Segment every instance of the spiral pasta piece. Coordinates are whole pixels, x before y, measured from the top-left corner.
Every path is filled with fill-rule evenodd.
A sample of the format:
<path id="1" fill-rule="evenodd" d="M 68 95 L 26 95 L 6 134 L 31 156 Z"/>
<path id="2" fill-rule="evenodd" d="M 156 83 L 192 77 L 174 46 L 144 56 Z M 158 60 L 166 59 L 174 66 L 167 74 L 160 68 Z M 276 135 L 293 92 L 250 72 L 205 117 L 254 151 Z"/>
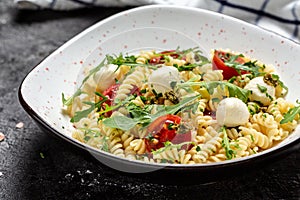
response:
<path id="1" fill-rule="evenodd" d="M 155 52 L 153 51 L 141 51 L 139 55 L 136 60 L 136 63 L 140 64 L 144 64 L 148 63 L 149 60 L 154 57 Z"/>
<path id="2" fill-rule="evenodd" d="M 269 148 L 272 144 L 272 143 L 267 136 L 260 132 L 259 132 L 252 128 L 240 127 L 241 131 L 241 134 L 245 136 L 250 135 L 251 138 L 253 138 L 253 143 L 259 147 L 263 149 L 265 149 Z"/>
<path id="3" fill-rule="evenodd" d="M 116 94 L 115 99 L 122 100 L 126 99 L 131 92 L 132 90 L 135 86 L 140 87 L 142 86 L 142 82 L 147 76 L 142 68 L 138 67 L 132 72 L 132 73 L 127 76 L 119 87 L 119 88 Z"/>
<path id="4" fill-rule="evenodd" d="M 219 81 L 223 80 L 223 76 L 222 72 L 224 71 L 221 70 L 210 70 L 212 71 L 207 71 L 203 76 L 203 80 L 207 82 L 210 81 Z"/>

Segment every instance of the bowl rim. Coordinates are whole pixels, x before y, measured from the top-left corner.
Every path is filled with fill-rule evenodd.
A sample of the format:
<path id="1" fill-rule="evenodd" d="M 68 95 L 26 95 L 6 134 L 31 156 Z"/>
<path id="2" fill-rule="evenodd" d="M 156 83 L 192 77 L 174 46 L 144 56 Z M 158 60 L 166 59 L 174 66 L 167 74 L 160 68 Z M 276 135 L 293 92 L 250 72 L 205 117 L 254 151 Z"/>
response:
<path id="1" fill-rule="evenodd" d="M 55 129 L 34 110 L 24 98 L 25 94 L 22 93 L 22 87 L 24 87 L 24 83 L 34 69 L 36 68 L 54 53 L 57 52 L 75 42 L 87 33 L 99 26 L 123 15 L 148 9 L 154 9 L 158 8 L 165 9 L 165 8 L 170 9 L 191 10 L 205 13 L 209 15 L 218 15 L 245 25 L 254 28 L 269 32 L 297 45 L 300 44 L 288 38 L 266 29 L 254 25 L 239 19 L 220 13 L 199 8 L 171 5 L 147 5 L 122 11 L 97 22 L 74 36 L 66 42 L 54 50 L 46 56 L 28 72 L 19 85 L 18 94 L 18 98 L 21 105 L 28 114 L 40 125 L 47 131 L 75 145 L 83 150 L 104 156 L 111 159 L 116 159 L 125 163 L 134 164 L 142 166 L 162 167 L 165 169 L 175 170 L 182 169 L 193 169 L 206 168 L 206 169 L 219 167 L 226 168 L 235 165 L 242 165 L 259 162 L 268 158 L 275 157 L 291 152 L 300 147 L 300 137 L 292 140 L 281 146 L 274 149 L 268 149 L 260 153 L 240 158 L 218 162 L 193 164 L 181 164 L 159 163 L 152 163 L 135 160 L 131 160 L 119 157 L 111 153 L 105 152 L 77 141 L 73 140 L 62 132 Z M 112 36 L 107 38 L 108 41 L 113 35 Z"/>

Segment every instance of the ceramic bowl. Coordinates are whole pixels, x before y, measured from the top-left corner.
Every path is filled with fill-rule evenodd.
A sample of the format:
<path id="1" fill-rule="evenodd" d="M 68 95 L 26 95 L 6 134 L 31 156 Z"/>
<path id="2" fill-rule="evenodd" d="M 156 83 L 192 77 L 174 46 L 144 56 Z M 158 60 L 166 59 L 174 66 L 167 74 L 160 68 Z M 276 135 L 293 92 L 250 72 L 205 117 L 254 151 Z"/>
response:
<path id="1" fill-rule="evenodd" d="M 60 47 L 30 71 L 21 84 L 19 90 L 19 99 L 24 109 L 41 127 L 65 140 L 89 152 L 101 162 L 113 168 L 123 172 L 148 174 L 176 178 L 190 182 L 200 183 L 219 179 L 234 174 L 241 173 L 247 169 L 256 169 L 260 166 L 282 157 L 299 147 L 300 135 L 299 126 L 291 135 L 278 145 L 261 153 L 238 159 L 217 163 L 188 165 L 159 163 L 153 164 L 136 161 L 132 161 L 117 157 L 109 153 L 98 150 L 79 142 L 71 137 L 73 127 L 68 116 L 62 114 L 62 92 L 70 96 L 75 90 L 82 77 L 82 68 L 91 67 L 100 63 L 106 54 L 118 54 L 122 52 L 135 52 L 142 49 L 174 49 L 179 46 L 183 49 L 198 46 L 206 53 L 211 49 L 228 48 L 246 54 L 263 62 L 274 65 L 282 79 L 289 88 L 289 92 L 286 98 L 294 102 L 299 98 L 298 87 L 300 83 L 300 73 L 299 62 L 300 46 L 292 41 L 273 33 L 231 17 L 201 9 L 170 6 L 144 6 L 122 12 L 97 23 L 79 34 Z"/>

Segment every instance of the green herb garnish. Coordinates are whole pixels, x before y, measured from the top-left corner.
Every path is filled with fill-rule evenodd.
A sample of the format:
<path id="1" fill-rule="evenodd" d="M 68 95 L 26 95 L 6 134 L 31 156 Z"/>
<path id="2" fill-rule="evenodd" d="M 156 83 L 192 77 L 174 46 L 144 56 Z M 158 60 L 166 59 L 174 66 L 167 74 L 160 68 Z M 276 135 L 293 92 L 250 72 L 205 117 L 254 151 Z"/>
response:
<path id="1" fill-rule="evenodd" d="M 224 135 L 223 136 L 222 142 L 222 146 L 225 150 L 226 157 L 227 159 L 231 159 L 236 156 L 236 151 L 231 148 L 231 144 L 230 146 L 228 135 L 227 137 L 226 127 L 225 126 L 221 128 L 223 129 L 221 129 Z"/>
<path id="2" fill-rule="evenodd" d="M 294 107 L 289 109 L 287 113 L 284 114 L 284 118 L 280 121 L 280 124 L 289 123 L 287 122 L 292 122 L 295 118 L 296 116 L 300 114 L 300 102 L 297 99 L 297 104 L 299 104 L 299 106 Z"/>

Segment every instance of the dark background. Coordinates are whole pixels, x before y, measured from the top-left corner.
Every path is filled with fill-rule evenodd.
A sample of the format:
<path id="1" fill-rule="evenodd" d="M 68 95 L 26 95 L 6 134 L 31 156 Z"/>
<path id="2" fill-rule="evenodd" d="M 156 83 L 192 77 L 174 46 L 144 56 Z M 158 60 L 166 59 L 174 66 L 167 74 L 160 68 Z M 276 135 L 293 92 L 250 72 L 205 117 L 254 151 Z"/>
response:
<path id="1" fill-rule="evenodd" d="M 279 160 L 252 170 L 252 174 L 247 172 L 243 175 L 212 183 L 185 186 L 180 184 L 170 185 L 155 183 L 155 180 L 128 176 L 121 174 L 99 164 L 90 155 L 63 141 L 55 138 L 41 130 L 20 106 L 17 94 L 19 85 L 28 72 L 44 58 L 65 42 L 89 26 L 113 14 L 129 8 L 96 8 L 64 12 L 56 11 L 19 11 L 14 8 L 12 0 L 0 0 L 0 130 L 6 137 L 4 141 L 0 142 L 0 199 L 289 199 L 293 200 L 300 199 L 300 149 Z M 24 126 L 20 128 L 15 127 L 18 122 L 23 122 Z"/>

